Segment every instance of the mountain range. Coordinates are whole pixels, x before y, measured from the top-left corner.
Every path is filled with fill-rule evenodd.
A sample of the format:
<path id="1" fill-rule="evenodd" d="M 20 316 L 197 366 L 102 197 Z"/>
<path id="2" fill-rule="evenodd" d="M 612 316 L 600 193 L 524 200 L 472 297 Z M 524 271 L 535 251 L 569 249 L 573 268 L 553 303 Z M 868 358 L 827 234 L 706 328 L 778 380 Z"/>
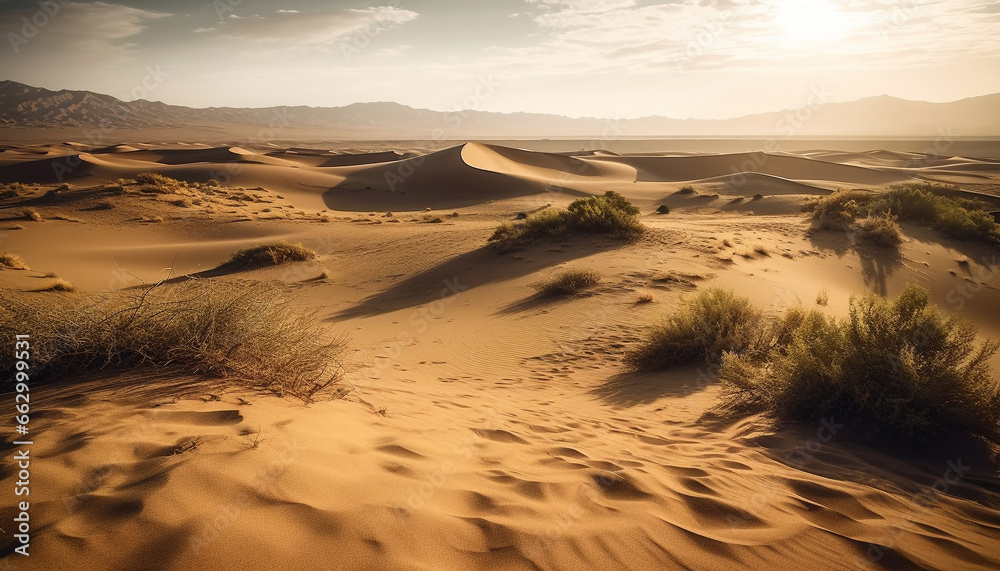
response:
<path id="1" fill-rule="evenodd" d="M 824 137 L 899 137 L 944 138 L 1000 136 L 1000 93 L 942 103 L 918 102 L 883 95 L 850 102 L 830 102 L 822 90 L 814 89 L 799 108 L 718 120 L 682 119 L 654 116 L 631 119 L 574 118 L 552 114 L 491 112 L 468 110 L 447 112 L 419 109 L 392 102 L 356 103 L 340 107 L 289 106 L 258 108 L 213 107 L 195 108 L 144 100 L 126 102 L 112 96 L 89 91 L 51 90 L 11 81 L 0 81 L 0 127 L 39 130 L 61 128 L 145 129 L 210 128 L 221 130 L 254 128 L 261 132 L 302 129 L 328 131 L 331 139 L 359 139 L 580 138 L 758 137 L 771 138 Z"/>

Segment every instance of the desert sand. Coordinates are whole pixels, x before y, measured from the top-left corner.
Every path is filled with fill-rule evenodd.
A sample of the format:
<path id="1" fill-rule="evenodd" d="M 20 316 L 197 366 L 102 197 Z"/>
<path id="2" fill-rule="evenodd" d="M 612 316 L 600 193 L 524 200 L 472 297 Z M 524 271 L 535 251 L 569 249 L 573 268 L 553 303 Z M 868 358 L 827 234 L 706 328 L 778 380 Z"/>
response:
<path id="1" fill-rule="evenodd" d="M 985 336 L 1000 337 L 1000 265 L 995 248 L 948 239 L 927 228 L 903 225 L 906 239 L 897 256 L 859 246 L 844 232 L 812 232 L 802 204 L 839 188 L 875 188 L 910 180 L 956 184 L 1000 209 L 1000 155 L 950 157 L 892 150 L 711 153 L 546 152 L 471 141 L 430 152 L 417 146 L 334 148 L 142 143 L 97 148 L 68 142 L 9 146 L 0 151 L 0 182 L 26 184 L 17 196 L 0 201 L 0 252 L 18 254 L 31 270 L 0 270 L 0 285 L 15 295 L 69 296 L 60 292 L 35 293 L 56 275 L 91 293 L 214 269 L 240 248 L 278 240 L 301 243 L 319 254 L 311 261 L 202 279 L 280 282 L 304 307 L 319 308 L 332 336 L 349 337 L 348 397 L 307 403 L 199 376 L 144 370 L 91 373 L 32 388 L 31 558 L 9 556 L 16 545 L 6 532 L 1 569 L 510 569 L 995 569 L 1000 566 L 1000 472 L 978 449 L 927 449 L 918 455 L 895 455 L 860 444 L 847 430 L 824 425 L 776 424 L 762 414 L 733 420 L 713 413 L 719 389 L 712 367 L 690 367 L 659 374 L 625 374 L 621 356 L 684 297 L 713 284 L 734 289 L 767 309 L 814 305 L 820 290 L 829 294 L 825 312 L 844 315 L 851 295 L 874 291 L 892 296 L 910 281 L 926 286 L 939 306 L 974 322 Z M 501 221 L 607 190 L 618 191 L 640 208 L 648 233 L 636 243 L 578 236 L 500 255 L 486 241 Z M 91 189 L 144 171 L 194 183 L 220 180 L 233 196 L 104 195 Z M 564 269 L 595 269 L 602 283 L 582 296 L 550 301 L 534 298 L 531 284 Z M 6 445 L 0 485 L 7 495 L 17 478 L 11 445 Z M 8 531 L 16 507 L 4 500 L 0 527 Z M 24 207 L 36 208 L 43 221 L 24 220 Z M 12 398 L 0 404 L 5 419 L 13 415 Z"/>

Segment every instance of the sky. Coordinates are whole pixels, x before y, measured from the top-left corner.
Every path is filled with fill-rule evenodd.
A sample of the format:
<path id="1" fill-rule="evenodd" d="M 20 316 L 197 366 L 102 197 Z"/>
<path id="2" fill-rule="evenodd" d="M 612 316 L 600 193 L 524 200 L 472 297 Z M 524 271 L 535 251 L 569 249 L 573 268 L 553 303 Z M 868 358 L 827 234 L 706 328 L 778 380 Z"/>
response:
<path id="1" fill-rule="evenodd" d="M 951 101 L 1000 91 L 1000 0 L 602 0 L 387 0 L 353 1 L 170 0 L 89 2 L 0 0 L 1 78 L 53 89 L 85 89 L 130 100 L 145 99 L 195 107 L 257 107 L 277 105 L 341 106 L 356 102 L 387 101 L 442 111 L 469 109 L 503 112 L 539 112 L 581 117 L 632 118 L 654 115 L 682 118 L 724 118 L 804 106 L 818 88 L 836 102 L 886 94 L 921 101 Z"/>

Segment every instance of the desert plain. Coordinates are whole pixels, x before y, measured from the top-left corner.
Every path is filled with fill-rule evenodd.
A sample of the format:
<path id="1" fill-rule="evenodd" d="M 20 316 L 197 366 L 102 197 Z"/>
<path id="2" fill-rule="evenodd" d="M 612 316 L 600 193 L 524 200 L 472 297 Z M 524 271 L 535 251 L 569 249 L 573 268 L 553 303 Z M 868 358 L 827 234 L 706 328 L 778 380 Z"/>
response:
<path id="1" fill-rule="evenodd" d="M 0 251 L 17 256 L 26 269 L 0 268 L 4 304 L 26 299 L 57 305 L 74 296 L 103 296 L 182 283 L 265 284 L 300 312 L 313 314 L 323 334 L 342 345 L 334 384 L 304 398 L 251 378 L 207 374 L 177 362 L 151 367 L 102 367 L 43 376 L 31 388 L 31 556 L 11 557 L 18 544 L 7 534 L 0 569 L 398 569 L 402 570 L 753 569 L 996 569 L 1000 564 L 1000 476 L 992 449 L 980 442 L 949 441 L 901 451 L 868 445 L 853 428 L 832 418 L 809 422 L 779 422 L 765 412 L 739 415 L 721 413 L 718 363 L 696 363 L 656 372 L 636 372 L 623 365 L 626 354 L 683 302 L 714 286 L 734 291 L 771 315 L 796 306 L 844 317 L 852 297 L 871 292 L 892 298 L 910 283 L 925 287 L 938 308 L 978 326 L 980 339 L 1000 338 L 1000 261 L 996 245 L 954 239 L 925 224 L 900 221 L 904 241 L 896 249 L 867 244 L 855 232 L 817 228 L 806 206 L 840 189 L 884 190 L 905 183 L 950 185 L 1000 211 L 1000 143 L 986 142 L 943 153 L 918 144 L 829 141 L 810 149 L 737 152 L 719 144 L 631 143 L 597 146 L 560 141 L 279 144 L 130 143 L 98 147 L 71 142 L 6 145 L 0 155 Z M 497 227 L 612 190 L 639 208 L 644 234 L 633 240 L 577 232 L 499 252 L 489 241 Z M 226 265 L 236 251 L 277 242 L 300 245 L 315 254 L 307 260 L 253 268 Z M 597 283 L 570 296 L 541 297 L 533 286 L 571 269 L 596 273 Z M 0 488 L 16 487 L 15 445 L 5 443 Z M 4 502 L 0 526 L 7 529 L 19 508 Z M 144 191 L 138 178 L 175 181 Z M 3 398 L 0 414 L 14 417 L 14 400 Z M 32 335 L 33 322 L 12 325 Z"/>

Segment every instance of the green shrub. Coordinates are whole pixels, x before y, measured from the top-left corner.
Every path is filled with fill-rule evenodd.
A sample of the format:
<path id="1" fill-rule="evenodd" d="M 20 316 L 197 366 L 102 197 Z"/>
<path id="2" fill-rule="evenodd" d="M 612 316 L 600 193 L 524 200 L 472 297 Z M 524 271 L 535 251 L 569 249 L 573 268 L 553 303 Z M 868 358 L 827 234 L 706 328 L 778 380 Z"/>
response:
<path id="1" fill-rule="evenodd" d="M 595 233 L 607 233 L 626 239 L 636 239 L 644 230 L 638 219 L 639 209 L 631 204 L 622 196 L 609 190 L 603 195 L 579 199 L 570 204 L 567 210 L 547 209 L 528 217 L 522 221 L 513 223 L 505 223 L 498 227 L 488 241 L 499 251 L 504 252 L 525 246 L 541 239 L 559 237 L 572 232 Z"/>
<path id="2" fill-rule="evenodd" d="M 310 260 L 317 255 L 314 251 L 299 244 L 290 244 L 286 242 L 261 245 L 237 251 L 224 265 L 236 267 L 259 267 L 279 265 L 287 262 L 304 261 Z"/>
<path id="3" fill-rule="evenodd" d="M 220 282 L 193 279 L 184 283 L 98 294 L 68 294 L 60 296 L 0 292 L 0 334 L 11 339 L 24 322 L 32 325 L 32 355 L 36 363 L 55 375 L 68 376 L 109 367 L 125 369 L 148 366 L 194 374 L 219 376 L 308 399 L 321 391 L 334 392 L 343 372 L 339 359 L 345 345 L 344 340 L 329 338 L 328 327 L 317 313 L 301 313 L 279 287 L 261 282 Z"/>
<path id="4" fill-rule="evenodd" d="M 863 430 L 871 440 L 888 443 L 924 442 L 945 434 L 968 433 L 1000 442 L 1000 387 L 990 374 L 989 360 L 1000 345 L 992 339 L 976 346 L 977 329 L 956 316 L 946 317 L 930 304 L 928 290 L 909 284 L 893 302 L 873 294 L 851 299 L 848 317 L 839 321 L 816 310 L 804 312 L 788 336 L 765 353 L 727 353 L 722 360 L 721 379 L 725 384 L 724 398 L 731 407 L 773 411 L 779 419 L 805 421 L 828 419 Z"/>
<path id="5" fill-rule="evenodd" d="M 698 361 L 710 362 L 718 358 L 726 351 L 739 351 L 758 346 L 762 341 L 761 333 L 765 322 L 763 313 L 752 305 L 747 298 L 734 295 L 733 291 L 716 288 L 712 288 L 703 291 L 685 302 L 660 325 L 653 328 L 643 343 L 626 353 L 625 362 L 630 369 L 642 371 L 659 370 Z"/>
<path id="6" fill-rule="evenodd" d="M 595 285 L 600 282 L 600 277 L 596 272 L 589 270 L 568 270 L 557 275 L 551 278 L 532 285 L 536 290 L 540 297 L 565 297 L 576 293 L 581 290 Z"/>

